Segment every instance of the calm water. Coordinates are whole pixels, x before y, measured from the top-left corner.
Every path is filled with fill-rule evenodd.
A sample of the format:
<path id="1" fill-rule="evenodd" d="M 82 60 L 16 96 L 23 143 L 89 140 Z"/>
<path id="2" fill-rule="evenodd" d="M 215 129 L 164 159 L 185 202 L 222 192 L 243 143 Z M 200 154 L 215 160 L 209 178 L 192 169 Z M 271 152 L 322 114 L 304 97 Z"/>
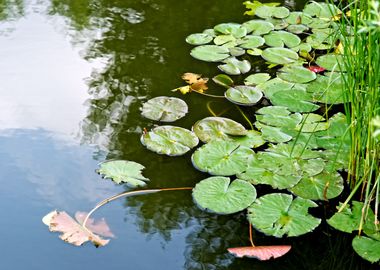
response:
<path id="1" fill-rule="evenodd" d="M 235 259 L 226 253 L 227 247 L 248 245 L 248 225 L 243 214 L 228 216 L 217 216 L 202 212 L 193 203 L 189 191 L 161 193 L 119 200 L 98 211 L 95 217 L 105 217 L 116 237 L 107 247 L 97 249 L 90 245 L 77 248 L 60 241 L 57 234 L 50 234 L 40 218 L 53 209 L 65 210 L 72 214 L 78 210 L 90 210 L 99 200 L 127 189 L 101 179 L 95 172 L 98 162 L 112 158 L 134 160 L 147 166 L 144 174 L 151 179 L 149 187 L 168 187 L 191 186 L 206 176 L 193 169 L 188 156 L 177 158 L 159 156 L 146 150 L 138 141 L 144 127 L 151 128 L 152 122 L 142 119 L 138 111 L 143 101 L 158 95 L 176 95 L 169 90 L 183 85 L 179 75 L 189 71 L 212 76 L 217 73 L 216 67 L 193 59 L 189 56 L 190 47 L 183 40 L 190 33 L 197 32 L 221 22 L 246 20 L 241 2 L 234 0 L 213 1 L 191 0 L 0 0 L 0 182 L 0 236 L 1 242 L 0 269 L 30 270 L 61 269 L 127 269 L 136 270 L 163 269 L 167 270 L 190 269 L 370 269 L 369 265 L 360 260 L 350 249 L 350 236 L 337 235 L 329 237 L 333 232 L 324 224 L 316 232 L 296 239 L 274 239 L 255 233 L 256 244 L 270 244 L 291 243 L 294 251 L 277 261 L 264 262 L 248 259 Z M 191 114 L 175 124 L 189 128 L 195 120 L 210 115 L 205 106 L 207 99 L 193 95 L 181 96 L 189 105 Z M 300 8 L 304 1 L 284 1 L 293 8 Z M 211 104 L 216 111 L 224 109 L 228 104 L 223 102 Z M 216 93 L 223 90 L 215 87 L 210 90 Z"/>

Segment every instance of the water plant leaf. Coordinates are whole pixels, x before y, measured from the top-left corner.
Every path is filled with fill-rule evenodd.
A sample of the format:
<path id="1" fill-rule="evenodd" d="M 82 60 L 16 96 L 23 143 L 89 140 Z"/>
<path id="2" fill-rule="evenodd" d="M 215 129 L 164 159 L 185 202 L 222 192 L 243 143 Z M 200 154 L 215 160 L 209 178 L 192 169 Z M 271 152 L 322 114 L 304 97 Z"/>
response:
<path id="1" fill-rule="evenodd" d="M 228 48 L 222 46 L 212 45 L 202 45 L 197 47 L 196 47 L 191 50 L 190 55 L 196 59 L 208 62 L 218 62 L 223 60 L 229 57 L 230 56 Z"/>
<path id="2" fill-rule="evenodd" d="M 363 210 L 364 205 L 362 202 L 354 201 L 352 201 L 352 207 L 347 206 L 340 212 L 335 213 L 331 218 L 327 220 L 327 223 L 331 226 L 336 229 L 344 232 L 351 233 L 354 231 L 358 230 L 360 225 L 362 213 L 362 208 Z M 342 205 L 340 203 L 339 209 Z"/>
<path id="3" fill-rule="evenodd" d="M 231 58 L 228 58 L 223 61 L 226 64 L 220 65 L 219 64 L 218 68 L 229 75 L 238 75 L 246 73 L 250 71 L 251 67 L 251 65 L 249 61 L 247 60 L 238 60 L 238 59 L 234 57 L 229 57 Z"/>
<path id="4" fill-rule="evenodd" d="M 274 259 L 280 257 L 284 255 L 288 252 L 290 251 L 291 247 L 290 245 L 278 245 L 276 246 L 249 246 L 243 247 L 227 248 L 228 252 L 239 258 L 246 257 L 252 258 L 256 258 L 260 260 L 268 260 L 272 258 Z"/>
<path id="5" fill-rule="evenodd" d="M 236 40 L 237 40 L 233 35 L 229 34 L 227 35 L 219 35 L 214 38 L 214 44 L 217 45 L 221 45 L 226 44 L 230 42 L 234 44 L 235 44 Z"/>
<path id="6" fill-rule="evenodd" d="M 313 33 L 306 38 L 306 43 L 310 44 L 312 48 L 319 50 L 328 50 L 334 47 L 335 45 L 336 38 L 331 34 L 330 34 L 323 32 L 319 31 Z"/>
<path id="7" fill-rule="evenodd" d="M 213 175 L 217 175 L 228 176 L 237 174 L 245 170 L 247 165 L 248 160 L 254 153 L 251 149 L 243 146 L 236 142 L 228 141 L 214 140 L 204 145 L 196 150 L 193 154 L 191 159 L 194 167 L 200 171 L 209 173 Z"/>
<path id="8" fill-rule="evenodd" d="M 279 91 L 273 94 L 270 100 L 274 105 L 281 106 L 286 106 L 290 111 L 295 112 L 311 112 L 317 110 L 320 106 L 315 104 L 311 102 L 312 98 L 311 94 L 303 90 L 299 89 L 293 89 L 289 91 Z"/>
<path id="9" fill-rule="evenodd" d="M 262 138 L 267 141 L 270 142 L 279 143 L 286 142 L 290 141 L 293 137 L 286 132 L 281 129 L 282 128 L 276 127 L 275 127 L 263 124 L 259 122 L 256 122 L 255 125 L 261 132 L 262 134 Z"/>
<path id="10" fill-rule="evenodd" d="M 303 114 L 302 118 L 302 122 L 298 124 L 295 128 L 295 130 L 307 133 L 313 133 L 319 131 L 327 130 L 329 127 L 329 122 L 325 122 L 323 117 L 317 114 L 311 113 L 307 114 Z"/>
<path id="11" fill-rule="evenodd" d="M 145 181 L 149 181 L 149 179 L 143 176 L 141 172 L 145 167 L 142 165 L 133 161 L 121 160 L 110 160 L 112 161 L 107 161 L 100 163 L 100 167 L 96 172 L 100 174 L 105 178 L 109 178 L 117 184 L 126 183 L 132 186 L 142 186 L 146 185 Z"/>
<path id="12" fill-rule="evenodd" d="M 339 54 L 324 54 L 326 55 L 319 56 L 316 61 L 317 64 L 327 70 L 332 71 L 346 71 L 346 68 L 343 61 L 343 56 Z"/>
<path id="13" fill-rule="evenodd" d="M 239 45 L 241 48 L 248 49 L 252 49 L 257 48 L 263 45 L 265 42 L 264 38 L 263 38 L 259 36 L 252 35 L 248 35 L 242 39 L 241 40 Z"/>
<path id="14" fill-rule="evenodd" d="M 325 171 L 315 176 L 307 176 L 303 177 L 299 183 L 289 190 L 296 195 L 306 199 L 319 200 L 327 200 L 339 196 L 343 190 L 343 179 L 339 173 L 335 172 L 336 173 L 330 172 Z"/>
<path id="15" fill-rule="evenodd" d="M 298 113 L 291 114 L 291 112 L 286 108 L 288 107 L 280 106 L 266 106 L 256 111 L 256 120 L 259 121 L 264 124 L 277 127 L 286 127 L 289 129 L 295 128 L 302 120 L 302 115 Z"/>
<path id="16" fill-rule="evenodd" d="M 288 24 L 295 25 L 299 25 L 301 24 L 306 25 L 312 22 L 312 17 L 308 14 L 298 11 L 294 11 L 289 14 L 289 16 L 284 19 Z"/>
<path id="17" fill-rule="evenodd" d="M 230 87 L 234 85 L 234 81 L 227 75 L 223 74 L 219 74 L 215 76 L 212 79 L 215 83 L 220 85 L 228 89 Z"/>
<path id="18" fill-rule="evenodd" d="M 316 138 L 317 145 L 321 148 L 330 149 L 334 150 L 339 149 L 342 151 L 349 151 L 351 143 L 349 132 L 348 133 L 349 128 L 347 123 L 346 116 L 342 113 L 337 113 L 328 119 L 329 128 L 325 131 L 318 132 L 318 136 Z"/>
<path id="19" fill-rule="evenodd" d="M 306 88 L 307 92 L 311 93 L 315 101 L 327 104 L 339 104 L 345 102 L 344 95 L 344 89 L 343 85 L 344 85 L 342 77 L 338 74 L 336 74 L 329 76 L 317 75 L 317 79 L 309 83 Z"/>
<path id="20" fill-rule="evenodd" d="M 335 16 L 342 13 L 342 11 L 337 7 L 333 4 L 318 2 L 312 2 L 304 6 L 303 13 L 305 14 L 323 19 L 331 19 Z"/>
<path id="21" fill-rule="evenodd" d="M 141 109 L 141 114 L 146 118 L 157 121 L 166 122 L 173 122 L 185 116 L 188 112 L 188 107 L 185 101 L 179 98 L 163 96 L 159 96 L 151 99 L 144 103 Z"/>
<path id="22" fill-rule="evenodd" d="M 268 33 L 274 30 L 274 25 L 270 22 L 262 20 L 249 20 L 241 25 L 247 29 L 247 33 L 251 33 L 253 35 L 260 36 Z"/>
<path id="23" fill-rule="evenodd" d="M 263 5 L 271 6 L 275 7 L 281 4 L 279 3 L 274 2 L 270 3 L 262 3 L 259 1 L 254 0 L 253 2 L 251 1 L 247 1 L 243 2 L 243 3 L 248 10 L 249 8 L 249 11 L 247 11 L 243 14 L 253 16 L 257 13 L 256 12 L 257 8 Z"/>
<path id="24" fill-rule="evenodd" d="M 198 138 L 193 132 L 186 129 L 180 127 L 170 126 L 159 126 L 154 128 L 148 132 L 144 132 L 141 137 L 141 143 L 148 149 L 159 154 L 164 154 L 170 156 L 177 156 L 182 155 L 189 151 L 196 146 L 199 142 Z"/>
<path id="25" fill-rule="evenodd" d="M 236 38 L 240 38 L 244 37 L 247 33 L 247 29 L 246 28 L 241 26 L 241 24 L 235 23 L 223 23 L 219 24 L 214 27 L 214 31 L 225 35 L 229 35 L 230 34 Z"/>
<path id="26" fill-rule="evenodd" d="M 265 21 L 272 23 L 274 25 L 274 29 L 277 30 L 282 30 L 286 28 L 289 24 L 283 19 L 269 18 L 268 17 Z"/>
<path id="27" fill-rule="evenodd" d="M 254 73 L 256 74 L 252 74 L 245 78 L 244 83 L 246 85 L 251 85 L 255 86 L 256 85 L 261 84 L 267 81 L 271 78 L 270 74 L 266 73 Z"/>
<path id="28" fill-rule="evenodd" d="M 277 48 L 268 48 L 264 50 L 263 51 L 261 56 L 267 61 L 271 63 L 284 65 L 285 64 L 293 63 L 299 59 L 299 57 L 297 53 L 289 49 L 280 47 L 275 47 Z"/>
<path id="29" fill-rule="evenodd" d="M 309 53 L 312 49 L 311 45 L 308 43 L 302 42 L 297 46 L 293 47 L 290 49 L 296 52 L 299 52 L 300 54 L 305 53 Z"/>
<path id="30" fill-rule="evenodd" d="M 238 143 L 242 146 L 250 148 L 256 148 L 262 146 L 266 142 L 263 138 L 261 133 L 255 130 L 249 130 L 245 136 L 232 136 L 230 137 L 233 141 Z"/>
<path id="31" fill-rule="evenodd" d="M 248 220 L 256 229 L 268 235 L 279 237 L 286 235 L 290 237 L 294 236 L 298 236 L 312 231 L 320 224 L 321 220 L 312 216 L 308 212 L 309 207 L 317 207 L 317 204 L 312 201 L 297 197 L 294 200 L 292 195 L 277 193 L 271 193 L 263 196 L 257 199 L 248 209 Z"/>
<path id="32" fill-rule="evenodd" d="M 58 232 L 62 233 L 59 237 L 64 241 L 76 246 L 80 246 L 86 242 L 91 242 L 97 247 L 106 245 L 110 241 L 107 239 L 103 239 L 98 235 L 92 232 L 88 228 L 87 230 L 64 211 L 63 212 L 54 210 L 46 215 L 42 219 L 43 223 L 48 226 L 50 231 L 54 232 Z"/>
<path id="33" fill-rule="evenodd" d="M 372 262 L 372 263 L 380 261 L 380 241 L 374 240 L 374 239 L 362 236 L 356 236 L 353 240 L 352 245 L 357 254 L 366 260 Z"/>
<path id="34" fill-rule="evenodd" d="M 225 93 L 225 97 L 231 102 L 239 105 L 248 106 L 252 106 L 256 104 L 262 99 L 263 95 L 263 93 L 258 88 L 251 86 L 233 86 L 235 87 L 230 87 Z"/>
<path id="35" fill-rule="evenodd" d="M 192 130 L 198 137 L 201 141 L 206 143 L 214 139 L 220 139 L 225 140 L 232 136 L 243 136 L 247 134 L 247 131 L 244 126 L 237 122 L 233 120 L 227 118 L 219 117 L 208 117 L 203 119 L 196 122 L 193 126 Z"/>
<path id="36" fill-rule="evenodd" d="M 238 47 L 229 47 L 228 49 L 230 53 L 231 56 L 235 56 L 236 57 L 244 55 L 246 53 L 245 49 Z"/>
<path id="37" fill-rule="evenodd" d="M 214 176 L 205 179 L 196 184 L 196 185 L 193 189 L 193 198 L 199 207 L 218 214 L 230 214 L 242 211 L 252 204 L 256 197 L 256 190 L 252 185 L 245 181 L 237 179 L 231 182 L 230 183 L 230 178 L 226 177 Z"/>
<path id="38" fill-rule="evenodd" d="M 290 11 L 286 8 L 282 6 L 279 7 L 266 5 L 262 5 L 258 7 L 257 6 L 255 13 L 255 15 L 259 17 L 264 19 L 274 17 L 272 18 L 277 18 L 282 19 L 287 17 L 290 13 Z"/>
<path id="39" fill-rule="evenodd" d="M 277 72 L 277 76 L 282 79 L 289 82 L 300 83 L 306 83 L 315 80 L 317 76 L 316 75 L 315 73 L 304 67 L 299 65 L 287 65 L 282 68 Z"/>
<path id="40" fill-rule="evenodd" d="M 92 218 L 89 218 L 86 223 L 86 228 L 87 228 L 92 232 L 102 236 L 111 238 L 115 237 L 110 228 L 103 217 L 102 219 L 96 221 Z M 79 224 L 83 225 L 84 220 L 85 222 L 86 216 L 89 214 L 86 212 L 81 212 L 79 211 L 75 213 L 75 218 L 78 222 Z"/>
<path id="41" fill-rule="evenodd" d="M 265 82 L 258 85 L 257 86 L 258 88 L 262 90 L 267 98 L 270 99 L 272 98 L 273 94 L 279 91 L 291 90 L 292 89 L 295 87 L 295 84 L 283 80 L 277 77 L 274 78 L 269 80 Z"/>
<path id="42" fill-rule="evenodd" d="M 192 45 L 203 45 L 208 43 L 212 41 L 214 37 L 206 33 L 194 33 L 196 34 L 192 34 L 187 37 L 186 38 L 186 42 Z"/>
<path id="43" fill-rule="evenodd" d="M 280 31 L 273 31 L 268 34 L 264 36 L 265 42 L 268 46 L 275 47 L 282 47 L 286 46 L 290 48 L 297 46 L 301 43 L 301 39 L 296 35 L 288 32 L 286 31 L 278 30 Z"/>
<path id="44" fill-rule="evenodd" d="M 198 74 L 187 72 L 188 73 L 184 73 L 181 77 L 184 81 L 188 83 L 190 87 L 189 88 L 189 92 L 192 90 L 194 90 L 202 93 L 208 89 L 207 82 L 208 82 L 208 78 L 204 78 L 200 77 L 203 75 L 199 74 Z M 180 88 L 177 90 L 180 90 L 182 92 Z"/>
<path id="45" fill-rule="evenodd" d="M 288 31 L 294 34 L 301 34 L 308 31 L 309 29 L 309 27 L 305 25 L 301 24 L 291 24 L 293 25 L 289 25 L 286 29 Z"/>

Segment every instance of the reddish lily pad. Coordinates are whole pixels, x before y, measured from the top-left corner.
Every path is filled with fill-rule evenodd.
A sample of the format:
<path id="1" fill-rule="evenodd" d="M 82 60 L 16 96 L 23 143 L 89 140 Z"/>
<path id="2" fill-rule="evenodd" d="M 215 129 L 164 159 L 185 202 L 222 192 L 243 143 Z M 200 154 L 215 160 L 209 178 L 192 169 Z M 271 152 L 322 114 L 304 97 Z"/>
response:
<path id="1" fill-rule="evenodd" d="M 239 258 L 241 258 L 245 256 L 248 257 L 252 258 L 256 258 L 260 260 L 268 260 L 272 258 L 274 259 L 280 257 L 284 255 L 288 252 L 290 251 L 291 247 L 290 245 L 279 245 L 277 246 L 252 246 L 242 247 L 230 248 L 229 247 L 228 252 Z"/>

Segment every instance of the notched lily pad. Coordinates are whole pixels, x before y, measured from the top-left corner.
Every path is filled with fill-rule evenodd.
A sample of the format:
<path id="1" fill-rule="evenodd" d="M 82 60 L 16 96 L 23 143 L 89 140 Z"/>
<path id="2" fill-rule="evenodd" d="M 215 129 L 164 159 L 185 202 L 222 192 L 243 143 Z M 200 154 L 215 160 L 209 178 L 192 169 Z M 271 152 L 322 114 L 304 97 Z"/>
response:
<path id="1" fill-rule="evenodd" d="M 234 175 L 241 172 L 245 170 L 247 165 L 248 160 L 254 153 L 251 149 L 243 146 L 236 142 L 216 140 L 208 143 L 197 149 L 192 156 L 192 162 L 194 167 L 199 170 L 203 172 L 207 172 L 213 175 L 218 175 L 227 176 Z"/>
<path id="2" fill-rule="evenodd" d="M 229 57 L 230 56 L 229 49 L 225 47 L 221 46 L 213 45 L 202 45 L 192 49 L 190 53 L 191 56 L 199 60 L 205 61 L 208 62 L 218 62 L 223 60 Z"/>
<path id="3" fill-rule="evenodd" d="M 276 64 L 283 64 L 281 65 L 292 63 L 298 60 L 300 58 L 299 57 L 297 53 L 289 49 L 280 47 L 275 47 L 277 48 L 268 48 L 263 51 L 261 56 L 267 61 Z"/>
<path id="4" fill-rule="evenodd" d="M 141 109 L 141 114 L 146 118 L 157 121 L 166 122 L 173 122 L 185 116 L 188 112 L 188 107 L 185 101 L 181 99 L 173 97 L 160 96 L 151 99 L 144 103 Z"/>
<path id="5" fill-rule="evenodd" d="M 249 61 L 247 60 L 238 60 L 238 59 L 234 57 L 229 57 L 231 58 L 226 59 L 222 62 L 226 63 L 218 66 L 219 69 L 224 72 L 230 75 L 238 75 L 246 73 L 250 71 L 251 67 L 251 65 Z"/>
<path id="6" fill-rule="evenodd" d="M 278 77 L 286 81 L 296 83 L 306 83 L 315 80 L 317 76 L 316 75 L 315 73 L 304 67 L 299 65 L 287 65 L 280 69 L 277 74 Z"/>
<path id="7" fill-rule="evenodd" d="M 236 38 L 240 38 L 244 37 L 247 33 L 247 29 L 241 25 L 237 23 L 223 23 L 219 24 L 214 27 L 214 31 L 218 32 L 222 34 L 228 35 L 229 34 L 233 35 Z"/>
<path id="8" fill-rule="evenodd" d="M 104 178 L 108 178 L 118 184 L 126 183 L 134 187 L 141 186 L 145 186 L 147 181 L 149 181 L 149 179 L 143 176 L 141 172 L 145 167 L 142 165 L 133 161 L 121 160 L 111 160 L 113 161 L 108 161 L 100 163 L 100 167 L 97 171 L 97 173 L 101 174 Z"/>
<path id="9" fill-rule="evenodd" d="M 248 209 L 248 220 L 256 229 L 268 235 L 279 237 L 283 237 L 284 235 L 293 236 L 298 236 L 312 231 L 320 224 L 321 220 L 312 216 L 308 212 L 309 207 L 317 207 L 317 204 L 312 201 L 297 197 L 293 201 L 293 196 L 279 193 L 274 193 L 265 195 L 257 199 Z"/>
<path id="10" fill-rule="evenodd" d="M 301 39 L 296 35 L 288 32 L 280 30 L 281 31 L 273 31 L 268 34 L 264 36 L 265 42 L 268 46 L 275 47 L 282 47 L 286 46 L 290 48 L 297 46 L 301 43 Z"/>
<path id="11" fill-rule="evenodd" d="M 183 155 L 197 145 L 198 145 L 199 141 L 196 135 L 192 132 L 186 129 L 180 127 L 170 126 L 160 126 L 155 128 L 148 132 L 143 133 L 141 137 L 141 143 L 145 146 L 150 150 L 159 154 L 163 154 L 171 156 L 176 156 Z"/>
<path id="12" fill-rule="evenodd" d="M 380 241 L 378 241 L 374 239 L 362 236 L 356 236 L 353 240 L 352 245 L 354 250 L 363 258 L 373 263 L 378 262 L 380 261 Z"/>
<path id="13" fill-rule="evenodd" d="M 277 18 L 282 19 L 287 17 L 290 13 L 290 11 L 286 8 L 282 6 L 279 7 L 266 5 L 262 5 L 256 8 L 255 15 L 261 18 L 265 18 L 263 19 L 274 17 L 272 18 Z"/>
<path id="14" fill-rule="evenodd" d="M 273 94 L 270 100 L 274 105 L 279 106 L 286 106 L 290 111 L 295 112 L 311 112 L 316 110 L 320 107 L 312 102 L 312 95 L 303 90 L 297 89 L 293 89 L 286 91 L 279 91 Z"/>
<path id="15" fill-rule="evenodd" d="M 329 104 L 339 104 L 345 101 L 342 75 L 336 74 L 337 75 L 325 76 L 321 75 L 317 75 L 317 79 L 311 82 L 307 86 L 306 91 L 310 93 L 315 101 L 322 103 Z"/>
<path id="16" fill-rule="evenodd" d="M 262 20 L 251 20 L 242 24 L 247 30 L 247 32 L 252 34 L 253 35 L 260 36 L 268 33 L 274 30 L 274 25 L 270 22 Z"/>
<path id="17" fill-rule="evenodd" d="M 250 206 L 256 198 L 256 190 L 252 185 L 245 181 L 237 179 L 231 182 L 230 183 L 230 178 L 217 176 L 213 177 L 210 177 L 199 182 L 193 189 L 193 198 L 199 207 L 218 214 L 232 214 L 243 210 Z"/>
<path id="18" fill-rule="evenodd" d="M 223 74 L 219 74 L 215 76 L 212 79 L 215 83 L 222 86 L 227 88 L 227 89 L 232 86 L 233 86 L 234 82 L 228 75 Z"/>
<path id="19" fill-rule="evenodd" d="M 247 106 L 252 106 L 256 104 L 262 99 L 263 95 L 263 93 L 258 88 L 251 86 L 236 86 L 229 88 L 225 93 L 225 97 L 230 101 L 233 103 L 240 105 Z"/>
<path id="20" fill-rule="evenodd" d="M 192 45 L 203 45 L 208 43 L 212 41 L 214 37 L 206 33 L 196 33 L 190 35 L 186 38 L 186 42 Z"/>
<path id="21" fill-rule="evenodd" d="M 343 56 L 338 54 L 324 54 L 326 55 L 319 56 L 316 61 L 317 64 L 327 70 L 332 71 L 346 71 L 346 68 L 344 64 Z"/>
<path id="22" fill-rule="evenodd" d="M 242 136 L 246 135 L 248 131 L 246 130 L 244 126 L 237 122 L 233 120 L 227 118 L 219 117 L 208 117 L 198 121 L 194 124 L 192 130 L 198 137 L 201 141 L 206 143 L 214 139 L 220 139 L 225 140 L 230 138 L 230 136 Z"/>
<path id="23" fill-rule="evenodd" d="M 249 76 L 245 78 L 244 83 L 246 85 L 251 85 L 255 86 L 256 85 L 261 84 L 267 81 L 271 78 L 270 74 L 266 73 L 258 73 L 250 75 Z"/>
<path id="24" fill-rule="evenodd" d="M 240 47 L 246 49 L 252 49 L 257 48 L 263 45 L 265 42 L 264 38 L 263 38 L 259 36 L 252 35 L 248 35 L 241 40 Z"/>

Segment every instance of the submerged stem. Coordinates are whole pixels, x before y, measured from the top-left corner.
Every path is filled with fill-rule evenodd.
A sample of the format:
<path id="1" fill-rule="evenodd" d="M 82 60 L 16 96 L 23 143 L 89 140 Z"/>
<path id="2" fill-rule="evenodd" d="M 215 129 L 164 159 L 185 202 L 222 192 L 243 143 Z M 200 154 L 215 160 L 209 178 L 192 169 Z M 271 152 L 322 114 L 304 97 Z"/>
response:
<path id="1" fill-rule="evenodd" d="M 190 190 L 193 188 L 191 187 L 179 187 L 177 188 L 169 188 L 155 189 L 151 189 L 132 191 L 127 191 L 110 197 L 103 200 L 96 205 L 87 215 L 82 224 L 82 227 L 87 231 L 91 233 L 86 226 L 86 224 L 91 215 L 98 209 L 103 206 L 110 202 L 122 197 L 128 196 L 132 196 L 137 195 L 154 193 L 162 191 L 167 191 L 186 190 Z"/>
<path id="2" fill-rule="evenodd" d="M 253 242 L 252 230 L 252 226 L 249 222 L 249 236 L 250 242 L 252 247 L 256 247 L 255 246 Z"/>

